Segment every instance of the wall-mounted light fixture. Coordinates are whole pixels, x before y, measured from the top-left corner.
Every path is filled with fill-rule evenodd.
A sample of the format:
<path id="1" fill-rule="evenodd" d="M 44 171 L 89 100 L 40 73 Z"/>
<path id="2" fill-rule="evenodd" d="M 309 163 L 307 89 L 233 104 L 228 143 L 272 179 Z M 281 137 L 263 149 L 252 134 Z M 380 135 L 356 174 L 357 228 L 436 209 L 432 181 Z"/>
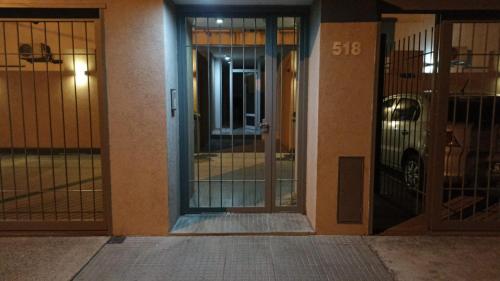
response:
<path id="1" fill-rule="evenodd" d="M 75 77 L 76 85 L 80 87 L 88 84 L 89 74 L 88 67 L 86 62 L 81 60 L 76 60 L 75 63 L 75 68 L 74 73 L 75 71 Z"/>
<path id="2" fill-rule="evenodd" d="M 218 18 L 216 19 L 216 23 L 220 25 L 223 24 L 224 21 L 222 20 L 224 19 Z"/>

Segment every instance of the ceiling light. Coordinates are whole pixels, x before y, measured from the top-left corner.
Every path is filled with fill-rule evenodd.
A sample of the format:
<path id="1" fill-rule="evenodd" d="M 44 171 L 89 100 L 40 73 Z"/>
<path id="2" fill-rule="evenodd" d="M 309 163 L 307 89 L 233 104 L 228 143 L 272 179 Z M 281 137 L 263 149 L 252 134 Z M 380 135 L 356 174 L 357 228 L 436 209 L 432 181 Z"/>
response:
<path id="1" fill-rule="evenodd" d="M 219 24 L 223 24 L 224 20 L 223 22 L 223 19 L 219 18 L 217 20 L 216 18 L 216 23 Z"/>

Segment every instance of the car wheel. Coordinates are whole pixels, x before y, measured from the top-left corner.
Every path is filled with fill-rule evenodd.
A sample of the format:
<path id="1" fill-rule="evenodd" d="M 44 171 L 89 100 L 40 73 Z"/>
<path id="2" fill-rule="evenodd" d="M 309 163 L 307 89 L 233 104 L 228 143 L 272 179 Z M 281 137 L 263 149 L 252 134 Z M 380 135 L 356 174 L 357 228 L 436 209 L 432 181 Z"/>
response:
<path id="1" fill-rule="evenodd" d="M 419 190 L 422 184 L 423 176 L 422 178 L 423 172 L 423 163 L 417 155 L 410 155 L 405 161 L 403 166 L 404 178 L 404 182 L 406 186 L 410 189 L 415 190 Z"/>

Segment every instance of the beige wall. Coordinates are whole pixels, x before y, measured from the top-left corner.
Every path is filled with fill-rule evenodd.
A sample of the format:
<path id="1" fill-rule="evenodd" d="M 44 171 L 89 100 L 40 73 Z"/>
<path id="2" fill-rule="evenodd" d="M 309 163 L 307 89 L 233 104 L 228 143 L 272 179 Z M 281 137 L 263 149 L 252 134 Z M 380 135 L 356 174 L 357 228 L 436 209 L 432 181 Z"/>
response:
<path id="1" fill-rule="evenodd" d="M 168 230 L 167 191 L 168 187 L 167 164 L 166 111 L 165 89 L 164 32 L 164 4 L 162 0 L 146 0 L 138 1 L 108 0 L 104 14 L 105 18 L 106 55 L 109 119 L 112 197 L 113 231 L 114 235 L 166 235 Z"/>
<path id="2" fill-rule="evenodd" d="M 373 174 L 373 150 L 374 116 L 378 23 L 321 23 L 321 29 L 319 87 L 317 160 L 317 175 L 316 230 L 318 234 L 368 234 L 370 229 L 370 219 L 371 189 Z M 364 175 L 363 224 L 338 224 L 336 220 L 337 216 L 338 174 L 338 164 L 340 156 L 360 156 L 365 157 Z M 348 55 L 333 56 L 332 51 L 333 41 L 348 42 L 361 42 L 362 50 L 359 56 Z"/>
<path id="3" fill-rule="evenodd" d="M 95 77 L 90 76 L 90 93 L 87 85 L 80 85 L 76 86 L 72 74 L 63 74 L 62 80 L 59 72 L 35 72 L 35 81 L 30 71 L 9 71 L 7 75 L 5 71 L 0 71 L 0 149 L 13 147 L 17 149 L 30 148 L 83 148 L 100 148 L 100 131 L 99 108 Z M 11 141 L 10 119 L 12 123 L 12 145 Z M 7 97 L 7 76 L 8 76 L 9 95 Z M 34 85 L 36 89 L 36 104 L 35 101 L 35 94 Z M 22 80 L 22 93 L 21 89 L 20 76 Z M 49 113 L 49 98 L 51 107 Z M 11 117 L 9 119 L 9 104 Z M 50 88 L 50 95 L 47 94 Z"/>
<path id="4" fill-rule="evenodd" d="M 168 197 L 167 193 L 168 185 L 166 120 L 164 38 L 164 2 L 160 0 L 106 0 L 96 1 L 74 0 L 39 0 L 23 1 L 18 0 L 0 2 L 0 7 L 104 7 L 105 56 L 107 77 L 107 93 L 111 174 L 112 214 L 113 235 L 167 235 L 169 226 L 167 203 Z"/>
<path id="5" fill-rule="evenodd" d="M 431 14 L 390 14 L 388 15 L 382 15 L 392 18 L 396 19 L 394 39 L 395 41 L 404 39 L 408 40 L 408 36 L 412 41 L 415 34 L 416 38 L 418 43 L 418 35 L 420 31 L 423 39 L 424 37 L 424 32 L 427 30 L 430 39 L 432 30 L 435 25 L 435 15 Z M 423 41 L 421 44 L 423 49 Z M 428 45 L 432 44 L 430 41 Z"/>
<path id="6" fill-rule="evenodd" d="M 308 94 L 307 139 L 306 191 L 306 214 L 313 228 L 316 229 L 316 207 L 317 191 L 316 187 L 317 183 L 317 171 L 316 167 L 317 163 L 318 124 L 319 79 L 320 73 L 320 47 L 321 5 L 321 1 L 317 0 L 312 4 L 310 19 L 310 28 L 308 66 Z"/>

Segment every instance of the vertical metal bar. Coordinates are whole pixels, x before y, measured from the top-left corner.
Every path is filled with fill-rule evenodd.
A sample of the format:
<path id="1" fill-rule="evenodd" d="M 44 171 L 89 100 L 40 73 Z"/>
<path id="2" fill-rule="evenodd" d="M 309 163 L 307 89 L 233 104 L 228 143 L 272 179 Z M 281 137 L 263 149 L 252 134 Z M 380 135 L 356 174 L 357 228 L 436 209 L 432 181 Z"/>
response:
<path id="1" fill-rule="evenodd" d="M 88 98 L 89 120 L 89 127 L 90 147 L 91 165 L 92 187 L 93 221 L 97 220 L 96 219 L 96 200 L 95 187 L 96 189 L 95 182 L 95 174 L 94 167 L 95 169 L 94 156 L 93 133 L 93 127 L 92 125 L 93 121 L 92 117 L 91 92 L 90 74 L 91 73 L 87 73 L 87 93 Z M 84 21 L 85 27 L 84 26 L 85 31 L 85 42 L 86 66 L 87 72 L 89 71 L 89 55 L 88 32 L 88 22 Z"/>
<path id="2" fill-rule="evenodd" d="M 7 56 L 8 52 L 7 50 L 6 35 L 6 29 L 5 22 L 2 22 L 3 28 L 3 35 L 5 55 L 4 60 L 5 65 L 6 81 L 6 89 L 8 109 L 9 121 L 9 126 L 11 153 L 12 172 L 13 176 L 13 182 L 15 201 L 15 206 L 16 210 L 15 212 L 16 216 L 16 220 L 19 220 L 19 214 L 17 188 L 16 173 L 14 155 L 13 129 L 12 118 L 12 112 L 10 98 L 10 84 L 9 80 L 8 67 L 7 68 L 8 62 Z M 29 210 L 30 220 L 31 218 L 31 208 Z M 28 194 L 30 193 L 28 189 Z M 30 208 L 30 204 L 29 207 Z"/>
<path id="3" fill-rule="evenodd" d="M 411 58 L 412 58 L 411 62 L 411 66 L 412 72 L 410 84 L 410 93 L 412 97 L 417 98 L 416 100 L 419 107 L 418 95 L 418 91 L 414 90 L 415 83 L 415 79 L 417 78 L 415 63 L 418 59 L 418 55 L 415 49 L 416 45 L 416 34 L 413 34 L 412 37 Z M 409 125 L 409 130 L 408 141 L 413 147 L 417 147 L 415 140 L 417 127 L 416 123 L 418 119 L 416 115 L 416 110 L 411 118 L 411 122 Z M 417 214 L 419 213 L 419 204 L 418 206 L 419 198 L 419 192 L 421 181 L 420 175 L 419 179 L 414 191 L 415 197 L 415 204 L 414 213 Z M 421 156 L 419 152 L 419 156 L 417 162 L 419 175 L 421 172 L 420 163 Z M 413 124 L 413 130 L 411 129 Z M 411 141 L 413 136 L 413 142 Z M 418 69 L 418 63 L 417 66 Z"/>
<path id="4" fill-rule="evenodd" d="M 281 23 L 281 31 L 278 26 L 278 32 L 281 38 L 280 53 L 280 63 L 279 68 L 280 82 L 279 101 L 277 106 L 276 119 L 276 125 L 279 126 L 279 157 L 280 157 L 278 162 L 279 164 L 277 179 L 279 184 L 279 200 L 280 208 L 283 204 L 283 190 L 282 186 L 283 166 L 283 152 L 282 154 L 283 138 L 282 117 L 283 111 L 283 74 L 284 42 L 285 38 L 284 37 L 284 33 L 285 29 L 284 24 L 284 17 L 280 17 Z"/>
<path id="5" fill-rule="evenodd" d="M 402 81 L 402 87 L 403 93 L 401 93 L 402 97 L 400 104 L 403 110 L 407 106 L 408 100 L 408 86 L 410 77 L 409 73 L 411 69 L 410 60 L 410 36 L 403 38 L 403 62 L 402 60 L 403 66 L 403 77 L 408 77 Z M 397 161 L 400 162 L 403 156 L 405 144 L 407 140 L 408 136 L 403 133 L 408 128 L 406 128 L 409 121 L 405 120 L 408 119 L 400 113 L 399 118 L 400 125 L 398 128 L 398 137 L 399 135 L 398 146 Z M 406 186 L 400 190 L 400 197 L 404 203 L 406 210 L 412 209 L 408 205 L 408 194 L 410 191 L 410 187 Z"/>
<path id="6" fill-rule="evenodd" d="M 401 59 L 402 53 L 401 48 L 403 47 L 405 42 L 401 43 L 401 40 L 398 40 L 398 44 L 396 56 L 396 70 L 395 92 L 392 94 L 399 95 L 401 88 L 401 81 L 400 74 L 402 70 L 402 57 Z M 397 134 L 397 130 L 393 130 L 392 127 L 390 131 L 391 133 L 391 139 L 392 143 L 389 147 L 393 149 L 399 146 L 399 135 Z M 391 192 L 398 200 L 402 188 L 398 186 L 394 188 L 395 182 L 391 181 L 392 186 L 391 187 Z M 397 158 L 397 151 L 392 150 L 390 158 L 391 166 L 398 167 Z M 394 124 L 394 109 L 391 118 L 391 125 Z M 399 98 L 395 101 L 394 108 L 398 107 Z"/>
<path id="7" fill-rule="evenodd" d="M 197 188 L 197 207 L 200 207 L 200 192 L 201 194 L 200 187 L 200 158 L 201 154 L 200 135 L 201 130 L 200 129 L 200 95 L 199 93 L 200 89 L 199 85 L 200 85 L 198 77 L 199 70 L 198 53 L 198 44 L 197 40 L 199 35 L 195 34 L 192 44 L 195 49 L 195 53 L 193 54 L 191 49 L 190 49 L 192 60 L 194 60 L 196 67 L 195 77 L 196 81 L 196 101 L 197 99 L 196 107 L 197 105 L 196 112 L 197 112 L 196 119 L 196 135 L 197 133 L 196 141 L 197 155 L 196 159 L 197 173 L 197 178 L 196 182 Z M 192 31 L 194 27 L 195 32 L 197 32 L 196 25 L 197 27 L 197 18 L 194 19 Z M 194 118 L 191 115 L 190 118 Z"/>
<path id="8" fill-rule="evenodd" d="M 476 141 L 476 148 L 475 165 L 474 186 L 474 190 L 473 194 L 474 198 L 474 203 L 472 207 L 472 216 L 475 216 L 476 212 L 477 204 L 476 200 L 477 198 L 478 180 L 479 180 L 478 176 L 479 172 L 479 160 L 481 140 L 481 135 L 483 112 L 483 104 L 485 92 L 481 92 L 480 99 L 479 115 L 478 124 L 478 129 Z M 486 56 L 488 44 L 488 32 L 489 34 L 488 24 L 486 24 L 486 29 L 484 37 L 485 42 L 484 46 L 483 55 L 483 68 L 486 64 L 486 60 L 487 56 Z M 482 81 L 482 86 L 487 84 L 485 80 L 483 74 Z M 484 73 L 484 69 L 482 72 Z"/>
<path id="9" fill-rule="evenodd" d="M 446 22 L 442 22 L 439 27 L 439 31 L 435 37 L 438 41 L 437 43 L 438 49 L 434 53 L 434 62 L 438 61 L 438 67 L 434 66 L 435 83 L 431 103 L 431 111 L 430 116 L 433 120 L 430 124 L 429 151 L 428 184 L 428 190 L 433 190 L 432 203 L 428 214 L 432 214 L 431 221 L 431 229 L 439 226 L 442 200 L 442 189 L 444 165 L 444 155 L 446 122 L 448 111 L 447 107 L 449 92 L 449 73 L 451 56 L 452 34 L 452 27 L 450 23 Z M 439 54 L 439 60 L 436 59 Z"/>
<path id="10" fill-rule="evenodd" d="M 254 119 L 253 117 L 254 122 L 253 127 L 254 125 L 254 146 L 253 150 L 254 154 L 254 207 L 257 207 L 257 124 L 259 121 L 257 120 L 258 116 L 257 112 L 259 111 L 257 107 L 261 105 L 256 102 L 261 91 L 257 92 L 257 89 L 260 89 L 257 84 L 257 78 L 259 74 L 259 70 L 257 64 L 257 31 L 258 33 L 257 24 L 257 18 L 254 18 L 254 73 L 253 77 L 254 85 Z"/>
<path id="11" fill-rule="evenodd" d="M 452 130 L 452 134 L 454 133 L 455 129 L 456 121 L 456 117 L 457 103 L 458 97 L 455 95 L 453 99 L 453 111 Z M 448 195 L 447 202 L 451 201 L 452 196 L 453 186 L 452 179 L 453 178 L 449 177 L 448 182 Z M 447 158 L 445 169 L 447 171 L 449 171 L 450 167 L 451 166 L 449 161 L 451 158 L 452 149 L 450 146 Z M 460 53 L 462 30 L 462 25 L 460 22 L 459 26 L 458 45 L 458 49 Z M 460 166 L 461 161 L 461 157 L 459 157 L 458 161 L 458 165 L 459 173 L 460 174 L 461 167 Z M 451 220 L 451 212 L 447 212 L 447 220 Z M 463 147 L 460 155 L 463 153 Z M 451 28 L 454 28 L 454 24 L 453 27 Z"/>
<path id="12" fill-rule="evenodd" d="M 390 148 L 392 144 L 392 130 L 387 130 L 387 127 L 391 125 L 392 119 L 392 110 L 397 100 L 393 99 L 390 110 L 384 118 L 384 122 L 386 123 L 386 129 L 384 129 L 390 133 L 382 132 L 382 136 L 384 137 L 384 146 L 386 147 L 383 158 L 385 159 L 384 176 L 384 181 L 382 186 L 383 190 L 383 194 L 387 197 L 392 196 L 391 194 L 393 185 L 393 183 L 390 179 L 389 169 L 392 168 L 392 160 L 392 156 L 391 151 L 386 148 Z M 384 74 L 388 76 L 388 82 L 384 84 L 384 96 L 387 91 L 387 97 L 391 97 L 394 93 L 396 77 L 397 73 L 396 68 L 396 41 L 391 42 L 389 47 L 388 54 L 389 60 L 387 61 L 388 73 Z"/>
<path id="13" fill-rule="evenodd" d="M 298 123 L 297 120 L 297 106 L 296 101 L 298 94 L 298 86 L 300 82 L 298 79 L 299 65 L 299 55 L 300 43 L 298 33 L 298 28 L 297 19 L 295 16 L 293 19 L 293 33 L 292 62 L 293 66 L 291 67 L 296 71 L 292 73 L 292 91 L 291 95 L 292 101 L 292 111 L 290 116 L 293 130 L 289 133 L 293 134 L 293 146 L 290 151 L 293 153 L 293 157 L 291 160 L 291 194 L 290 196 L 291 200 L 290 205 L 293 205 L 294 200 L 297 204 L 298 200 L 294 199 L 294 191 L 296 188 L 297 181 L 296 180 L 295 166 L 295 162 L 297 158 L 296 148 L 298 147 L 297 132 Z M 296 192 L 296 196 L 299 194 Z"/>
<path id="14" fill-rule="evenodd" d="M 494 145 L 495 141 L 495 136 L 499 138 L 495 129 L 496 123 L 497 105 L 496 107 L 497 102 L 497 98 L 499 86 L 499 74 L 498 70 L 500 69 L 500 56 L 498 53 L 494 55 L 497 61 L 496 65 L 495 86 L 495 90 L 493 100 L 492 118 L 491 123 L 490 130 L 490 143 L 488 159 L 488 172 L 487 176 L 486 199 L 486 209 L 485 213 L 487 214 L 489 213 L 491 185 L 492 164 L 493 150 L 495 149 Z M 497 24 L 498 27 L 497 34 L 499 34 L 500 28 L 500 24 Z M 500 48 L 500 35 L 498 41 L 498 45 Z M 496 147 L 497 151 L 500 150 L 500 147 Z"/>
<path id="15" fill-rule="evenodd" d="M 4 191 L 5 193 L 5 187 L 3 179 L 3 166 L 2 161 L 3 163 L 3 156 L 1 152 L 0 155 L 0 191 L 2 210 L 2 216 L 3 220 L 6 220 L 5 201 L 5 196 Z M 5 56 L 6 54 L 8 52 L 5 52 Z"/>
<path id="16" fill-rule="evenodd" d="M 100 18 L 94 21 L 95 43 L 95 62 L 97 85 L 96 91 L 98 102 L 97 107 L 99 111 L 99 122 L 98 126 L 100 139 L 99 144 L 99 153 L 102 177 L 101 186 L 101 199 L 103 202 L 102 208 L 103 216 L 103 220 L 106 225 L 108 233 L 112 233 L 111 214 L 111 187 L 110 169 L 109 142 L 108 111 L 108 107 L 106 91 L 106 77 L 104 57 L 104 51 L 103 44 L 104 40 L 103 25 L 103 10 L 99 10 Z"/>
<path id="17" fill-rule="evenodd" d="M 275 185 L 275 158 L 275 131 L 274 126 L 275 122 L 273 114 L 274 113 L 276 86 L 275 81 L 276 61 L 277 21 L 276 17 L 268 16 L 270 17 L 266 17 L 266 33 L 265 56 L 265 109 L 266 107 L 265 114 L 267 122 L 269 122 L 270 126 L 267 140 L 265 144 L 266 157 L 265 164 L 266 162 L 265 177 L 266 181 L 265 186 L 266 193 L 265 208 L 268 211 L 272 211 L 274 207 L 275 197 L 274 187 Z"/>
<path id="18" fill-rule="evenodd" d="M 242 149 L 243 171 L 243 206 L 246 207 L 246 162 L 245 164 L 246 158 L 245 156 L 246 152 L 246 146 L 245 148 L 246 142 L 245 143 L 246 135 L 246 83 L 245 74 L 246 76 L 245 67 L 245 59 L 246 35 L 245 22 L 245 18 L 243 18 L 243 34 L 242 39 L 243 37 L 242 59 L 243 63 L 242 82 L 243 92 L 242 91 L 243 97 L 243 126 Z"/>
<path id="19" fill-rule="evenodd" d="M 427 193 L 428 192 L 426 188 L 427 184 L 427 171 L 428 155 L 427 148 L 425 148 L 425 158 L 423 176 L 422 190 L 423 194 L 422 202 L 423 208 L 422 206 L 422 211 L 424 211 L 426 207 L 425 208 Z M 427 134 L 429 127 L 429 112 L 430 112 L 429 108 L 425 108 L 425 120 L 427 120 L 424 128 L 422 123 L 421 125 L 420 132 L 420 138 L 423 142 L 427 143 L 428 138 Z M 427 55 L 427 42 L 428 32 L 427 28 L 424 32 L 423 49 L 423 67 L 422 71 L 424 72 L 423 76 L 425 80 L 426 73 L 425 75 L 426 62 L 425 58 Z M 430 55 L 433 56 L 433 46 L 432 43 L 429 52 Z M 422 82 L 422 90 L 427 83 Z M 430 104 L 431 95 L 427 100 L 428 104 Z M 433 36 L 433 26 L 431 29 L 431 36 Z M 423 137 L 421 136 L 423 132 Z"/>
<path id="20" fill-rule="evenodd" d="M 422 35 L 420 31 L 418 34 L 418 48 L 416 52 L 415 60 L 417 61 L 417 66 L 415 90 L 415 94 L 421 97 L 421 100 L 425 102 L 425 93 L 421 93 L 419 89 L 420 83 L 421 73 L 425 66 L 425 57 L 421 55 L 421 37 Z M 415 130 L 413 142 L 415 146 L 421 147 L 421 135 L 423 116 L 422 104 L 419 103 L 420 110 L 418 120 L 421 120 L 415 124 Z M 425 185 L 423 175 L 419 180 L 419 184 L 418 189 L 416 193 L 416 204 L 417 208 L 416 213 L 419 214 L 422 212 L 422 208 L 420 205 L 423 201 L 420 199 L 422 190 L 422 186 Z M 421 151 L 423 152 L 421 156 L 418 160 L 418 164 L 420 173 L 422 175 L 424 174 L 424 170 L 422 168 L 422 158 L 425 157 L 425 151 Z M 414 45 L 416 42 L 414 38 Z M 419 63 L 422 62 L 422 65 Z M 414 50 L 415 53 L 415 47 Z"/>
<path id="21" fill-rule="evenodd" d="M 409 78 L 402 80 L 403 85 L 402 85 L 404 93 L 402 95 L 403 101 L 402 104 L 404 109 L 408 103 L 409 89 L 409 80 L 411 79 L 411 75 L 412 74 L 408 75 L 409 70 L 411 69 L 411 65 L 410 60 L 411 60 L 410 51 L 411 36 L 409 36 L 405 38 L 407 43 L 402 47 L 404 48 L 403 57 L 403 70 L 405 70 L 404 76 Z M 403 148 L 400 150 L 401 155 L 398 155 L 398 162 L 402 158 L 404 151 L 405 144 L 408 138 L 408 135 L 404 135 L 404 133 L 407 129 L 407 125 L 409 125 L 409 122 L 406 117 L 400 115 L 401 122 L 404 124 L 398 128 L 400 140 L 399 147 Z M 408 202 L 409 198 L 409 192 L 410 188 L 405 187 L 405 189 L 400 191 L 403 193 L 400 196 L 404 203 L 407 210 L 411 210 L 410 203 Z"/>
<path id="22" fill-rule="evenodd" d="M 63 79 L 63 73 L 62 64 L 59 64 L 59 70 L 60 92 L 61 105 L 62 119 L 63 143 L 64 166 L 65 172 L 65 179 L 66 201 L 66 207 L 67 211 L 68 221 L 71 221 L 70 204 L 69 186 L 68 165 L 67 152 L 66 129 L 65 106 Z M 61 32 L 60 23 L 58 20 L 57 25 L 58 45 L 61 58 L 63 57 L 63 53 L 61 41 Z"/>
<path id="23" fill-rule="evenodd" d="M 2 216 L 3 220 L 6 220 L 5 201 L 5 196 L 4 191 L 5 193 L 5 188 L 3 178 L 3 154 L 0 150 L 0 191 L 2 210 Z M 5 48 L 2 54 L 0 55 L 5 56 L 4 60 L 7 60 L 7 56 L 8 52 L 6 48 L 5 47 L 6 43 L 4 42 L 4 48 Z M 3 33 L 5 34 L 5 22 L 2 22 L 3 27 L 2 28 Z M 8 70 L 6 66 L 5 68 L 5 72 L 9 71 Z M 3 36 L 4 40 L 5 41 L 5 36 Z M 3 63 L 6 65 L 7 67 L 7 63 Z"/>
<path id="24" fill-rule="evenodd" d="M 472 207 L 473 211 L 472 216 L 475 216 L 477 202 L 476 204 L 477 194 L 478 185 L 479 161 L 479 154 L 480 150 L 481 134 L 482 121 L 483 113 L 482 115 L 483 105 L 483 96 L 478 97 L 480 98 L 478 126 L 476 141 L 475 165 L 474 174 L 474 183 L 473 192 L 474 202 L 475 202 Z"/>
<path id="25" fill-rule="evenodd" d="M 469 135 L 467 134 L 469 126 L 470 106 L 470 104 L 471 98 L 469 94 L 467 97 L 467 103 L 466 124 L 464 130 L 464 144 L 467 144 L 467 141 L 469 137 Z M 465 171 L 464 174 L 462 178 L 462 185 L 461 196 L 464 197 L 466 188 L 468 189 L 470 187 L 466 187 L 466 176 Z M 472 23 L 472 32 L 471 45 L 472 51 L 473 53 L 475 38 L 475 30 L 476 26 L 475 23 Z M 462 207 L 460 211 L 459 221 L 462 221 L 464 217 L 464 211 Z M 460 159 L 461 159 L 463 154 L 466 150 L 465 145 L 462 151 L 461 150 Z M 472 141 L 472 134 L 474 129 L 472 124 L 471 128 L 471 133 L 470 137 Z M 471 80 L 472 79 L 471 74 L 469 71 L 468 75 L 468 79 Z M 465 157 L 465 161 L 466 161 L 465 165 L 467 165 L 467 160 L 468 156 L 466 153 Z"/>
<path id="26" fill-rule="evenodd" d="M 51 93 L 50 81 L 49 68 L 49 63 L 47 60 L 46 65 L 47 91 L 48 110 L 49 112 L 48 118 L 49 120 L 49 132 L 50 148 L 51 166 L 52 182 L 53 188 L 54 210 L 56 221 L 57 219 L 57 207 L 56 184 L 55 171 L 54 150 L 53 133 L 52 116 Z M 44 37 L 45 45 L 48 46 L 47 37 L 47 22 L 44 22 Z M 42 206 L 42 210 L 45 208 Z"/>
<path id="27" fill-rule="evenodd" d="M 211 107 L 212 107 L 211 98 L 211 87 L 212 83 L 211 78 L 211 56 L 210 49 L 212 41 L 211 38 L 211 33 L 210 28 L 209 19 L 207 16 L 206 20 L 207 26 L 206 25 L 207 45 L 207 85 L 208 107 L 208 155 L 209 159 L 208 164 L 209 182 L 208 180 L 209 188 L 209 207 L 212 207 L 212 191 L 211 187 L 212 183 L 211 164 L 210 157 L 211 159 L 211 154 L 212 150 L 211 145 L 211 137 L 212 133 L 211 120 L 212 120 L 211 116 L 212 112 Z"/>
<path id="28" fill-rule="evenodd" d="M 220 207 L 223 208 L 223 148 L 222 150 L 223 145 L 222 141 L 223 123 L 223 91 L 224 93 L 223 86 L 223 80 L 222 76 L 223 76 L 224 61 L 222 58 L 220 61 L 219 88 L 219 105 L 220 113 L 219 134 L 220 168 Z M 221 36 L 222 31 L 220 27 L 218 31 L 219 37 L 219 53 L 222 53 L 222 44 L 223 44 Z"/>
<path id="29" fill-rule="evenodd" d="M 41 160 L 40 141 L 40 137 L 38 113 L 38 108 L 37 89 L 36 80 L 35 63 L 32 64 L 33 86 L 33 90 L 35 106 L 35 113 L 36 135 L 37 154 L 38 158 L 38 173 L 39 178 L 41 202 L 42 208 L 41 207 L 42 215 L 42 219 L 44 219 L 44 213 L 43 184 L 42 175 Z M 30 22 L 31 45 L 34 46 L 33 23 L 34 22 Z M 29 217 L 31 221 L 31 200 L 29 195 L 28 199 L 29 209 Z M 35 57 L 33 49 L 31 56 L 32 60 L 34 61 Z M 27 193 L 30 193 L 29 189 Z"/>
<path id="30" fill-rule="evenodd" d="M 230 20 L 230 29 L 231 43 L 230 48 L 231 60 L 232 60 L 229 71 L 230 75 L 230 97 L 229 95 L 230 101 L 230 111 L 229 115 L 230 115 L 231 147 L 231 206 L 234 207 L 234 117 L 234 113 L 233 106 L 234 108 L 233 89 L 233 68 L 234 64 L 233 53 L 233 42 L 234 38 L 233 29 L 233 17 Z"/>
<path id="31" fill-rule="evenodd" d="M 389 92 L 389 96 L 394 96 L 393 103 L 392 103 L 387 122 L 390 128 L 386 137 L 388 144 L 386 152 L 386 159 L 388 167 L 387 168 L 386 173 L 388 181 L 387 182 L 387 196 L 392 199 L 393 195 L 394 187 L 395 183 L 390 173 L 390 169 L 394 168 L 393 160 L 394 152 L 390 149 L 395 146 L 394 135 L 394 130 L 392 130 L 393 118 L 393 114 L 394 108 L 397 104 L 397 100 L 395 96 L 397 94 L 398 88 L 399 59 L 400 40 L 398 40 L 393 42 L 392 57 L 390 61 L 390 72 L 392 69 L 392 74 L 389 76 L 392 78 L 391 85 Z"/>
<path id="32" fill-rule="evenodd" d="M 77 142 L 78 164 L 78 178 L 79 182 L 80 214 L 80 220 L 83 221 L 83 209 L 82 186 L 81 163 L 80 137 L 79 120 L 78 100 L 77 89 L 76 72 L 73 77 L 74 83 L 74 94 L 75 102 L 76 132 Z M 76 60 L 75 45 L 74 22 L 71 22 L 71 30 L 72 50 L 72 54 L 73 70 L 76 71 Z"/>

